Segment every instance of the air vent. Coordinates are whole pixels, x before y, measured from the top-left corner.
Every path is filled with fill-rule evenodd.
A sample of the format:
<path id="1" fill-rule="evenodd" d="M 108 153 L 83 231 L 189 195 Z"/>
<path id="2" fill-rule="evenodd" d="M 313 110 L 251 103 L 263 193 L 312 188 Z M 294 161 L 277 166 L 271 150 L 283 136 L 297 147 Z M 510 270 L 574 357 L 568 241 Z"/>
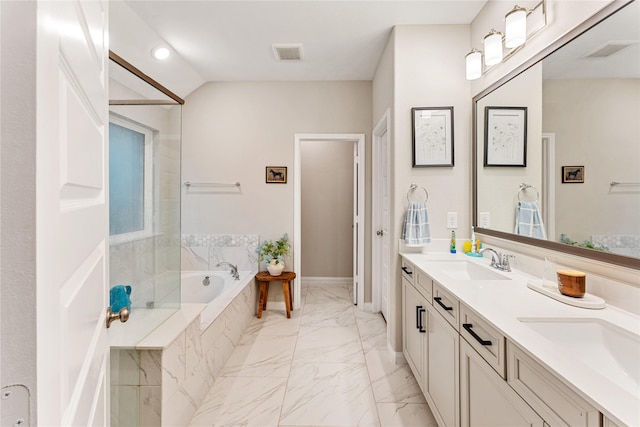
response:
<path id="1" fill-rule="evenodd" d="M 275 56 L 277 60 L 291 61 L 292 60 L 302 60 L 303 57 L 302 44 L 273 44 L 272 47 Z"/>
<path id="2" fill-rule="evenodd" d="M 585 58 L 602 58 L 610 56 L 628 47 L 637 43 L 638 42 L 632 41 L 616 41 L 614 42 L 607 42 L 605 45 L 598 48 L 594 51 L 586 55 L 585 54 Z"/>

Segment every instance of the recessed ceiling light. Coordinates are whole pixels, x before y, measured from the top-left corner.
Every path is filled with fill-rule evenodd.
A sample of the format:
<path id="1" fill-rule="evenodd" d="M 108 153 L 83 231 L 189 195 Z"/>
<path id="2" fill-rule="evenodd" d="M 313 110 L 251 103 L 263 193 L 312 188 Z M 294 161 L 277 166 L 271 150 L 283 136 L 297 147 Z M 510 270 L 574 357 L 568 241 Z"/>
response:
<path id="1" fill-rule="evenodd" d="M 169 57 L 170 53 L 169 49 L 163 46 L 161 46 L 152 50 L 152 55 L 155 59 L 162 60 L 166 59 Z"/>

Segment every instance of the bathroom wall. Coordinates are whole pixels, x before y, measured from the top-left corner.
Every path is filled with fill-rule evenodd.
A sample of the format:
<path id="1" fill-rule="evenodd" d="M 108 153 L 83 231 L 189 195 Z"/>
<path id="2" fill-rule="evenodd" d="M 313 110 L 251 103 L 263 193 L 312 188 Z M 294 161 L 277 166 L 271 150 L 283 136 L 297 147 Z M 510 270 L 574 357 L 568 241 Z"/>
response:
<path id="1" fill-rule="evenodd" d="M 186 234 L 258 234 L 261 239 L 276 239 L 286 232 L 293 241 L 293 172 L 294 134 L 299 133 L 364 133 L 366 137 L 366 165 L 370 170 L 372 89 L 370 81 L 329 82 L 211 82 L 204 85 L 187 97 L 183 113 L 183 180 L 210 182 L 241 182 L 240 188 L 233 187 L 209 192 L 188 190 L 183 185 L 182 202 L 182 232 Z M 288 166 L 288 184 L 265 184 L 265 166 Z M 370 230 L 370 187 L 367 183 L 366 192 L 367 201 L 365 221 L 365 230 Z M 366 249 L 366 271 L 370 271 L 370 249 Z M 371 246 L 368 234 L 364 247 Z M 369 288 L 370 278 L 365 275 L 365 282 Z"/>
<path id="2" fill-rule="evenodd" d="M 36 412 L 36 295 L 36 185 L 36 22 L 37 6 L 35 2 L 0 2 L 0 121 L 1 158 L 0 169 L 0 260 L 1 266 L 0 285 L 0 387 L 21 384 L 27 387 L 31 396 L 30 409 L 30 420 L 32 425 L 37 425 Z"/>
<path id="3" fill-rule="evenodd" d="M 407 202 L 406 195 L 412 182 L 427 188 L 430 194 L 428 204 L 432 238 L 448 238 L 450 231 L 446 227 L 446 212 L 458 212 L 458 229 L 460 238 L 468 237 L 470 230 L 470 165 L 471 115 L 470 86 L 464 75 L 464 57 L 469 50 L 469 25 L 435 25 L 430 26 L 396 26 L 378 68 L 374 81 L 374 112 L 381 116 L 387 107 L 392 109 L 391 150 L 392 200 L 391 241 L 393 246 L 391 261 L 390 312 L 394 314 L 388 319 L 390 343 L 395 351 L 401 351 L 401 282 L 398 264 L 399 242 Z M 412 168 L 412 154 L 411 107 L 443 107 L 454 106 L 454 167 Z"/>
<path id="4" fill-rule="evenodd" d="M 354 195 L 353 183 L 354 165 L 353 161 L 354 147 L 353 142 L 333 141 L 303 141 L 301 147 L 302 177 L 301 181 L 302 197 L 301 205 L 302 249 L 302 260 L 300 276 L 305 277 L 318 277 L 351 278 L 353 274 L 353 213 Z"/>
<path id="5" fill-rule="evenodd" d="M 556 217 L 557 241 L 561 233 L 565 233 L 576 241 L 591 240 L 591 235 L 640 235 L 640 222 L 637 217 L 640 210 L 640 192 L 637 188 L 625 187 L 610 187 L 610 181 L 640 182 L 640 145 L 637 140 L 640 133 L 640 105 L 637 98 L 640 93 L 640 79 L 596 79 L 560 80 L 544 80 L 544 131 L 556 133 L 556 158 L 558 174 L 562 165 L 585 165 L 585 182 L 581 184 L 563 184 L 559 178 L 556 184 Z M 580 221 L 576 221 L 576 206 L 580 207 L 579 215 Z"/>

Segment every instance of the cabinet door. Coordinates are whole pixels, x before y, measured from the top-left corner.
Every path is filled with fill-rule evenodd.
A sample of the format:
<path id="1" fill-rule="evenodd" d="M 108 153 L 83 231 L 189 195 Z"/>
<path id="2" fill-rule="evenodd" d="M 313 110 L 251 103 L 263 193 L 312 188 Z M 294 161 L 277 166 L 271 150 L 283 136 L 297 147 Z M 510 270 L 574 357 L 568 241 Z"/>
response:
<path id="1" fill-rule="evenodd" d="M 543 421 L 512 388 L 508 386 L 505 380 L 499 376 L 483 358 L 463 339 L 460 339 L 460 385 L 461 427 L 468 427 L 502 427 L 510 427 L 543 426 Z"/>
<path id="2" fill-rule="evenodd" d="M 460 425 L 459 420 L 459 336 L 457 331 L 437 312 L 433 306 L 427 306 L 427 323 L 428 327 L 427 340 L 427 367 L 428 375 L 425 382 L 425 390 L 428 403 L 440 427 L 456 427 Z"/>
<path id="3" fill-rule="evenodd" d="M 426 353 L 426 317 L 425 313 L 426 309 L 426 301 L 408 280 L 402 277 L 403 291 L 403 352 L 421 388 L 425 378 L 424 365 L 424 356 Z"/>

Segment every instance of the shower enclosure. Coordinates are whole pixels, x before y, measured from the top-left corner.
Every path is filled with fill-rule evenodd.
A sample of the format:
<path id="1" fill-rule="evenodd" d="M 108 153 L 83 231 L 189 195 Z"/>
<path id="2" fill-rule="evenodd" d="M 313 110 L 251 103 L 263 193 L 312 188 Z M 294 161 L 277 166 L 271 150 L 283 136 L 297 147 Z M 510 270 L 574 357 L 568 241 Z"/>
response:
<path id="1" fill-rule="evenodd" d="M 148 414 L 140 413 L 141 402 L 157 399 L 150 371 L 159 369 L 160 360 L 145 360 L 151 353 L 141 353 L 136 345 L 180 308 L 180 196 L 181 132 L 182 104 L 132 73 L 132 67 L 111 52 L 110 77 L 109 175 L 110 237 L 109 264 L 110 286 L 121 285 L 131 286 L 131 314 L 127 323 L 116 323 L 110 328 L 111 360 L 111 425 L 116 426 L 133 426 L 149 424 Z"/>

